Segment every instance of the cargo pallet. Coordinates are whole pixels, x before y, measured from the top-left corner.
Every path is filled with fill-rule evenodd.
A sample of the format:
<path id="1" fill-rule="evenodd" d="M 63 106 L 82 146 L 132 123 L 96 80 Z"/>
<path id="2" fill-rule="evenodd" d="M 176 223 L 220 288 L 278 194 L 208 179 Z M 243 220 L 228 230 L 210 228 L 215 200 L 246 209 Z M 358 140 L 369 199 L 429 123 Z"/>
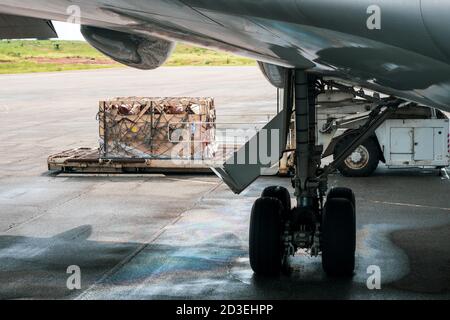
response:
<path id="1" fill-rule="evenodd" d="M 100 157 L 100 153 L 98 148 L 74 148 L 48 157 L 48 170 L 60 173 L 84 173 L 91 174 L 95 173 L 99 174 L 104 173 L 183 173 L 197 173 L 212 174 L 210 167 L 214 167 L 217 163 L 213 160 L 193 160 L 171 159 L 143 158 L 125 158 L 121 159 L 117 158 L 106 159 Z"/>

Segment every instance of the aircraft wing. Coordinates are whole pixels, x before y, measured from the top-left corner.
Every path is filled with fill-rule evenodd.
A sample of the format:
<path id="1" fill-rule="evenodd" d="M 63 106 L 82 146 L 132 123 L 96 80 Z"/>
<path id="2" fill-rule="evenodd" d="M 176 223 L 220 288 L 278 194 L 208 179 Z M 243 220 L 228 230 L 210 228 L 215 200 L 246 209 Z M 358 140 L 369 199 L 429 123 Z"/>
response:
<path id="1" fill-rule="evenodd" d="M 52 22 L 48 20 L 26 17 L 11 15 L 4 14 L 0 14 L 0 39 L 20 39 L 35 38 L 42 39 L 57 38 L 57 34 L 53 26 Z"/>
<path id="2" fill-rule="evenodd" d="M 331 77 L 375 91 L 446 111 L 450 111 L 450 20 L 450 0 L 444 0 L 218 0 L 93 0 L 89 1 L 45 0 L 0 0 L 0 13 L 28 16 L 43 19 L 79 21 L 83 27 L 82 31 L 89 43 L 115 60 L 140 69 L 152 69 L 161 66 L 170 55 L 175 41 L 185 42 L 230 52 L 282 67 L 304 69 L 322 76 Z M 7 28 L 8 38 L 13 34 L 13 28 Z M 27 32 L 26 24 L 21 32 Z"/>

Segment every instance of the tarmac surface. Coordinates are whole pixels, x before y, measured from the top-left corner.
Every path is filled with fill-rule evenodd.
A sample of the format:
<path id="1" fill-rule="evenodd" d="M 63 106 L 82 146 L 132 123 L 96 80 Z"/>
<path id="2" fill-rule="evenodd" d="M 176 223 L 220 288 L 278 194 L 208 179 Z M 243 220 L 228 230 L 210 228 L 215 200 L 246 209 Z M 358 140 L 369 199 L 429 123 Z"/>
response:
<path id="1" fill-rule="evenodd" d="M 276 112 L 275 100 L 276 92 L 254 67 L 164 68 L 149 72 L 126 69 L 40 74 L 0 76 L 0 250 L 0 299 L 11 299 L 330 299 L 450 299 L 450 181 L 445 171 L 441 177 L 436 171 L 410 170 L 390 170 L 380 167 L 372 178 L 345 178 L 337 174 L 330 177 L 330 186 L 346 186 L 354 189 L 357 200 L 357 255 L 355 276 L 350 279 L 327 278 L 322 271 L 320 259 L 299 255 L 292 259 L 293 274 L 273 279 L 260 279 L 253 275 L 248 262 L 248 226 L 251 206 L 265 186 L 277 184 L 290 187 L 290 179 L 274 177 L 262 177 L 240 196 L 235 195 L 213 175 L 55 175 L 47 172 L 46 161 L 48 155 L 76 147 L 95 147 L 98 143 L 97 100 L 118 96 L 215 96 L 219 119 L 235 114 L 251 121 L 254 113 L 272 114 Z M 81 273 L 81 289 L 69 290 L 66 285 L 69 275 L 66 270 L 73 265 L 79 266 Z M 369 290 L 367 284 L 369 266 L 378 266 L 381 272 L 381 290 Z"/>

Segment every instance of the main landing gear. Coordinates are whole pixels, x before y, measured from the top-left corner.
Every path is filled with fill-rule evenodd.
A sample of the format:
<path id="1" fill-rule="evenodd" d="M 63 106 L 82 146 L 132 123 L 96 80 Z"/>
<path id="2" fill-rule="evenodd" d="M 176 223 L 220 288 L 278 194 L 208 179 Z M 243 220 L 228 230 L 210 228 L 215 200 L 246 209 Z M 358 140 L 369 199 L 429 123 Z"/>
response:
<path id="1" fill-rule="evenodd" d="M 289 269 L 289 257 L 294 255 L 299 249 L 305 249 L 313 256 L 321 255 L 323 268 L 326 274 L 332 276 L 352 276 L 355 267 L 356 211 L 355 195 L 352 190 L 345 188 L 334 188 L 328 191 L 327 180 L 328 174 L 336 169 L 361 143 L 366 137 L 371 135 L 390 113 L 400 104 L 400 100 L 382 102 L 367 122 L 329 166 L 321 168 L 322 146 L 316 146 L 316 123 L 315 100 L 317 93 L 317 78 L 301 70 L 288 71 L 285 89 L 288 93 L 284 96 L 289 98 L 295 106 L 296 140 L 296 171 L 293 180 L 297 202 L 296 207 L 292 208 L 290 194 L 286 188 L 274 186 L 265 189 L 253 205 L 251 216 L 249 250 L 251 267 L 256 274 L 266 276 L 273 276 Z"/>

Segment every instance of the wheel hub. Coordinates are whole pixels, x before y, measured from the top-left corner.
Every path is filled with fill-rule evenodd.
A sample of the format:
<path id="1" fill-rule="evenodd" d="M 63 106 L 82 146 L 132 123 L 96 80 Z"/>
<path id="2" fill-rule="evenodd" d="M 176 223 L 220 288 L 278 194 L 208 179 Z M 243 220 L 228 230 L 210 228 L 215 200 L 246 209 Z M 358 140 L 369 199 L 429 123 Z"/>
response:
<path id="1" fill-rule="evenodd" d="M 359 146 L 345 161 L 345 163 L 349 168 L 354 169 L 361 169 L 365 167 L 368 164 L 369 160 L 369 153 L 367 149 L 363 146 Z"/>

